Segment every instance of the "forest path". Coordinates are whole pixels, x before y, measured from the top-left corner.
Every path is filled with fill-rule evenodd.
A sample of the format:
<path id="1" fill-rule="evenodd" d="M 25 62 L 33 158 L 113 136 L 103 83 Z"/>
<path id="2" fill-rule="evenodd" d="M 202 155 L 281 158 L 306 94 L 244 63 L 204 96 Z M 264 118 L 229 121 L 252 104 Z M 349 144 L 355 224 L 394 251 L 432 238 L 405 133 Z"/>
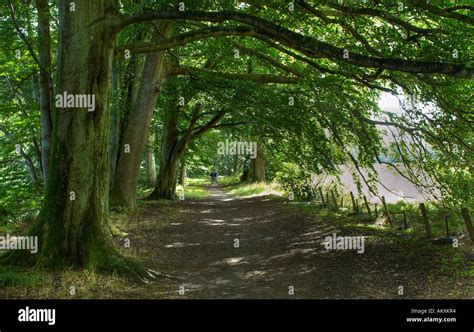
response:
<path id="1" fill-rule="evenodd" d="M 334 225 L 323 218 L 294 207 L 280 198 L 271 196 L 234 197 L 226 193 L 222 187 L 215 186 L 205 186 L 210 195 L 204 199 L 172 202 L 149 202 L 142 206 L 135 229 L 130 229 L 131 244 L 139 248 L 138 254 L 150 268 L 177 278 L 160 278 L 156 284 L 159 289 L 158 296 L 162 298 L 435 298 L 469 297 L 464 279 L 442 275 L 434 277 L 438 272 L 442 259 L 427 248 L 419 248 L 416 252 L 378 234 L 356 233 L 350 229 L 336 229 Z M 357 235 L 372 236 L 365 241 L 365 253 L 359 254 L 354 250 L 326 250 L 322 243 L 326 236 L 331 236 L 335 231 L 338 236 Z M 398 294 L 399 286 L 403 286 L 403 295 Z"/>

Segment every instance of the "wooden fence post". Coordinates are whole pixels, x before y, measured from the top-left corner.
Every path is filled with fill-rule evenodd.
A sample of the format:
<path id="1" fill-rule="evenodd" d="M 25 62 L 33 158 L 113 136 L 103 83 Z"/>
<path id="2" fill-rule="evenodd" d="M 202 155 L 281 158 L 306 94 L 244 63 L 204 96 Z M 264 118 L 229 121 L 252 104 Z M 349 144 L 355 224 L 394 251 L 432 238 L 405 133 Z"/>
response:
<path id="1" fill-rule="evenodd" d="M 338 207 L 338 206 L 337 202 L 336 197 L 333 190 L 331 190 L 331 194 L 336 210 Z"/>
<path id="2" fill-rule="evenodd" d="M 368 213 L 370 217 L 371 213 L 370 208 L 367 200 L 365 195 L 363 195 L 364 202 Z"/>
<path id="3" fill-rule="evenodd" d="M 353 207 L 353 211 L 356 212 L 356 203 L 353 192 L 351 190 L 350 194 L 352 202 Z"/>
<path id="4" fill-rule="evenodd" d="M 321 200 L 323 206 L 326 205 L 325 202 L 323 192 L 321 187 L 318 187 L 319 192 L 321 199 Z"/>
<path id="5" fill-rule="evenodd" d="M 426 208 L 424 203 L 420 203 L 420 208 L 422 216 L 422 218 L 425 228 L 428 238 L 431 238 L 432 236 L 432 232 L 431 227 L 427 214 Z"/>
<path id="6" fill-rule="evenodd" d="M 446 232 L 447 236 L 445 237 L 449 238 L 450 234 L 449 236 L 449 226 L 448 221 L 449 221 L 448 219 L 449 217 L 447 213 L 445 216 L 445 222 Z"/>
<path id="7" fill-rule="evenodd" d="M 387 218 L 389 222 L 390 226 L 392 226 L 392 218 L 388 209 L 385 198 L 386 197 L 382 196 L 382 202 Z"/>
<path id="8" fill-rule="evenodd" d="M 469 212 L 467 208 L 462 208 L 461 211 L 463 218 L 466 224 L 471 241 L 474 242 L 474 230 L 472 225 L 472 221 Z"/>

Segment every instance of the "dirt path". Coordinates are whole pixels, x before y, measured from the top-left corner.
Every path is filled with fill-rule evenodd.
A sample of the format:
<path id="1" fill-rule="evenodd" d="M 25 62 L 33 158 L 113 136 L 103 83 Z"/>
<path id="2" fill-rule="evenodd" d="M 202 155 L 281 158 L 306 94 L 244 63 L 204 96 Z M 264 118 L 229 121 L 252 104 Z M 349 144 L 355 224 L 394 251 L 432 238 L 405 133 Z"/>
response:
<path id="1" fill-rule="evenodd" d="M 220 187 L 207 187 L 211 195 L 205 200 L 147 204 L 134 222 L 136 226 L 130 232 L 132 242 L 147 265 L 161 272 L 177 277 L 158 281 L 161 297 L 170 298 L 431 298 L 472 297 L 465 277 L 458 277 L 439 272 L 441 258 L 427 248 L 420 248 L 418 252 L 412 253 L 389 238 L 380 238 L 375 234 L 357 234 L 348 230 L 335 228 L 331 223 L 296 208 L 289 208 L 287 203 L 269 196 L 246 198 L 231 197 Z M 327 251 L 321 243 L 335 231 L 339 235 L 374 235 L 365 242 L 365 253 L 359 254 L 352 250 Z M 403 285 L 403 296 L 397 293 Z"/>

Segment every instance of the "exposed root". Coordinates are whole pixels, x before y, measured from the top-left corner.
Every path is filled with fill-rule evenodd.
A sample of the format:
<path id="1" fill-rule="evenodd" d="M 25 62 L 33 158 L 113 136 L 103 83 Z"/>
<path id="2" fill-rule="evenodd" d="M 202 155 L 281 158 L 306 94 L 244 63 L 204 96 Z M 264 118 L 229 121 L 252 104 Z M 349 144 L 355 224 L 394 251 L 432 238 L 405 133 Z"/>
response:
<path id="1" fill-rule="evenodd" d="M 155 271 L 151 269 L 148 269 L 148 272 L 154 276 L 154 278 L 168 279 L 173 280 L 182 280 L 182 278 L 177 277 L 167 274 L 160 272 Z"/>
<path id="2" fill-rule="evenodd" d="M 0 266 L 34 266 L 36 262 L 37 258 L 36 256 L 32 254 L 28 251 L 22 250 L 10 250 L 0 256 Z"/>
<path id="3" fill-rule="evenodd" d="M 120 276 L 130 278 L 140 282 L 147 283 L 158 278 L 172 278 L 174 277 L 148 269 L 138 262 L 132 259 L 125 257 L 119 253 L 108 238 L 96 238 L 87 244 L 82 260 L 71 259 L 71 257 L 63 256 L 64 252 L 55 248 L 48 250 L 43 250 L 36 254 L 32 254 L 28 251 L 22 250 L 10 250 L 0 256 L 0 266 L 27 266 L 50 270 L 61 269 L 68 266 L 73 267 L 82 268 L 110 273 L 115 273 Z"/>
<path id="4" fill-rule="evenodd" d="M 141 282 L 147 283 L 156 277 L 146 268 L 141 264 L 129 258 L 127 258 L 114 251 L 107 254 L 102 253 L 99 257 L 96 257 L 90 260 L 87 265 L 86 268 L 105 272 L 114 273 L 124 277 L 128 277 Z"/>

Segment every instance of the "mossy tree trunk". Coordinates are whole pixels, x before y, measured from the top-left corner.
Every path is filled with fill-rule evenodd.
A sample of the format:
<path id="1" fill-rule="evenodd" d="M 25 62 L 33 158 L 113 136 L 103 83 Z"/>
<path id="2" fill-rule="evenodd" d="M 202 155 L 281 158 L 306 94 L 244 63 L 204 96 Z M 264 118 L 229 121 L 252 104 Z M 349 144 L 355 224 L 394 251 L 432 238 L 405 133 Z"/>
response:
<path id="1" fill-rule="evenodd" d="M 218 125 L 219 121 L 225 116 L 226 111 L 222 110 L 213 116 L 208 122 L 201 126 L 196 127 L 198 119 L 202 117 L 202 105 L 195 103 L 190 122 L 186 131 L 180 136 L 178 130 L 178 122 L 180 113 L 186 111 L 178 106 L 172 105 L 166 110 L 163 125 L 163 130 L 161 148 L 160 169 L 156 187 L 148 198 L 151 199 L 176 199 L 176 191 L 179 163 L 185 152 L 189 143 L 201 136 Z"/>
<path id="2" fill-rule="evenodd" d="M 160 167 L 157 182 L 154 190 L 150 196 L 151 199 L 176 199 L 176 187 L 178 168 L 178 163 L 179 159 L 183 153 L 182 144 L 179 144 L 178 125 L 179 111 L 176 109 L 168 109 L 165 113 L 165 118 L 163 124 L 162 140 L 161 145 Z"/>
<path id="3" fill-rule="evenodd" d="M 132 274 L 145 277 L 147 272 L 143 267 L 120 256 L 113 245 L 108 224 L 109 171 L 108 158 L 109 136 L 109 126 L 108 97 L 111 79 L 111 72 L 116 31 L 113 30 L 115 16 L 109 13 L 119 13 L 119 0 L 75 0 L 73 9 L 69 0 L 60 0 L 59 5 L 59 49 L 57 94 L 95 95 L 95 110 L 91 112 L 84 108 L 57 108 L 53 117 L 53 131 L 51 167 L 43 205 L 39 216 L 39 220 L 31 232 L 40 236 L 40 250 L 34 260 L 38 265 L 49 267 L 79 266 L 87 268 L 95 268 Z M 9 254 L 2 259 L 8 263 L 15 261 L 15 254 Z"/>
<path id="4" fill-rule="evenodd" d="M 109 90 L 115 35 L 105 18 L 107 10 L 114 9 L 118 10 L 118 1 L 109 0 L 91 1 L 76 1 L 73 11 L 69 1 L 59 1 L 60 37 L 57 94 L 63 93 L 95 96 L 95 109 L 92 113 L 83 108 L 69 108 L 57 109 L 54 118 L 53 149 L 50 177 L 43 206 L 40 215 L 40 221 L 42 225 L 42 247 L 40 253 L 40 262 L 47 265 L 68 262 L 81 265 L 102 264 L 114 250 L 109 234 L 108 223 L 108 166 L 109 116 L 107 109 L 107 98 Z"/>

